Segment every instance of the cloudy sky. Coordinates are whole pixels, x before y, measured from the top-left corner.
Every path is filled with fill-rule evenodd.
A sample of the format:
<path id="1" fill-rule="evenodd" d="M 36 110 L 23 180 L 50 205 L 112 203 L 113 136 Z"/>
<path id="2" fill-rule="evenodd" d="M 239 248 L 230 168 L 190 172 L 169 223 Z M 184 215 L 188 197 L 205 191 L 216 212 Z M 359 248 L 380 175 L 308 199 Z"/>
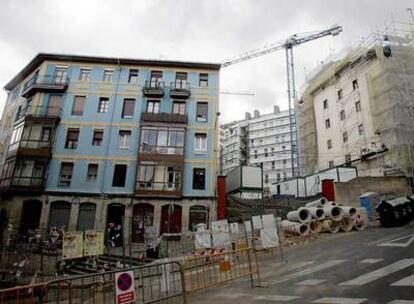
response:
<path id="1" fill-rule="evenodd" d="M 295 50 L 296 75 L 299 86 L 303 86 L 305 75 L 314 69 L 328 56 L 343 49 L 347 45 L 354 43 L 372 31 L 382 27 L 393 18 L 406 21 L 408 17 L 406 9 L 414 6 L 413 0 L 297 0 L 284 1 L 268 0 L 176 0 L 172 1 L 140 0 L 43 0 L 0 0 L 0 87 L 4 86 L 37 52 L 51 52 L 153 59 L 169 59 L 211 62 L 219 62 L 242 53 L 285 38 L 293 34 L 323 29 L 333 24 L 341 24 L 344 30 L 340 36 L 328 37 L 299 46 Z M 282 109 L 287 107 L 285 53 L 282 51 L 222 69 L 220 87 L 223 92 L 243 93 L 248 92 L 255 96 L 221 95 L 221 123 L 244 117 L 244 112 L 258 109 L 263 112 L 271 111 L 273 104 L 278 104 Z M 2 90 L 0 97 L 1 113 L 6 97 L 6 93 Z"/>

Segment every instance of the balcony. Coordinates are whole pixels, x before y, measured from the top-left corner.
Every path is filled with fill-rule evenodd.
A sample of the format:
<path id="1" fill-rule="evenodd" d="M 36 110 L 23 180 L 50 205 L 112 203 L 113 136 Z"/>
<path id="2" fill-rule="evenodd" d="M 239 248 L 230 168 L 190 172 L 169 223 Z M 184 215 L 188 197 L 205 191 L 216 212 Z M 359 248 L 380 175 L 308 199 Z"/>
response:
<path id="1" fill-rule="evenodd" d="M 164 95 L 164 82 L 160 81 L 157 80 L 159 79 L 153 79 L 151 80 L 147 80 L 143 88 L 143 92 L 144 96 L 148 97 L 157 98 L 162 98 Z"/>
<path id="2" fill-rule="evenodd" d="M 28 98 L 32 96 L 36 93 L 41 91 L 43 92 L 47 92 L 62 93 L 66 91 L 68 87 L 68 78 L 48 75 L 36 75 L 24 84 L 22 92 L 22 97 Z"/>
<path id="3" fill-rule="evenodd" d="M 142 113 L 141 117 L 141 121 L 143 122 L 154 123 L 159 123 L 178 124 L 187 124 L 187 115 L 168 113 Z"/>
<path id="4" fill-rule="evenodd" d="M 48 159 L 40 159 L 16 157 L 14 159 L 7 161 L 4 165 L 0 181 L 0 191 L 11 191 L 13 190 L 18 191 L 40 191 L 44 190 L 45 182 L 46 178 L 45 174 L 48 163 Z"/>
<path id="5" fill-rule="evenodd" d="M 23 119 L 23 117 L 25 121 L 47 122 L 55 124 L 59 122 L 61 117 L 62 109 L 61 107 L 45 106 L 29 106 L 20 109 L 16 114 L 15 120 L 15 124 L 19 124 Z"/>
<path id="6" fill-rule="evenodd" d="M 190 84 L 186 81 L 180 80 L 182 81 L 179 81 L 171 82 L 170 90 L 170 94 L 171 98 L 176 99 L 187 99 L 189 98 L 191 94 L 190 89 Z"/>
<path id="7" fill-rule="evenodd" d="M 140 145 L 140 152 L 138 156 L 138 161 L 165 161 L 174 163 L 178 164 L 182 164 L 184 161 L 184 147 L 174 147 L 158 146 L 154 146 Z"/>
<path id="8" fill-rule="evenodd" d="M 160 162 L 152 161 L 140 161 L 139 164 L 135 188 L 135 192 L 137 195 L 148 196 L 159 196 L 180 197 L 182 193 L 182 180 L 183 164 L 178 164 L 164 161 L 158 161 Z"/>

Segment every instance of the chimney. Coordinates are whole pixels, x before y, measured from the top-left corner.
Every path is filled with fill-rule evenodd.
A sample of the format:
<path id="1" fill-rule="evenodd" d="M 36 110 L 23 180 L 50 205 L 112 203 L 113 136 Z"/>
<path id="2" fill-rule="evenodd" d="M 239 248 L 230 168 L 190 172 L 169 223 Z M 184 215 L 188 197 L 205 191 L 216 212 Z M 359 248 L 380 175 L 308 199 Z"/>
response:
<path id="1" fill-rule="evenodd" d="M 245 118 L 246 120 L 250 120 L 251 118 L 251 114 L 249 112 L 245 112 Z"/>
<path id="2" fill-rule="evenodd" d="M 274 114 L 276 114 L 280 113 L 280 109 L 278 105 L 274 105 Z"/>
<path id="3" fill-rule="evenodd" d="M 258 110 L 254 110 L 254 118 L 259 118 L 260 116 L 260 112 Z"/>

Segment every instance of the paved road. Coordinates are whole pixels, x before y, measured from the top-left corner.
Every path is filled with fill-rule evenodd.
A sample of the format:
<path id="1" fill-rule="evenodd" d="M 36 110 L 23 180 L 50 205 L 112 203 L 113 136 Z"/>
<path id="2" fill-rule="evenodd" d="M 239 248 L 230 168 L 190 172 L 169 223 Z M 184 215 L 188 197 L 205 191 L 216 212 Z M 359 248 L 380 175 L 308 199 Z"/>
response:
<path id="1" fill-rule="evenodd" d="M 361 232 L 342 233 L 334 235 L 324 234 L 318 240 L 304 246 L 285 250 L 286 262 L 281 261 L 280 254 L 262 258 L 261 267 L 261 278 L 267 287 L 250 289 L 250 280 L 245 279 L 212 289 L 190 298 L 190 303 L 238 303 L 284 303 L 295 304 L 310 303 L 349 304 L 368 303 L 401 304 L 414 304 L 414 221 L 405 226 L 397 228 L 371 228 Z"/>

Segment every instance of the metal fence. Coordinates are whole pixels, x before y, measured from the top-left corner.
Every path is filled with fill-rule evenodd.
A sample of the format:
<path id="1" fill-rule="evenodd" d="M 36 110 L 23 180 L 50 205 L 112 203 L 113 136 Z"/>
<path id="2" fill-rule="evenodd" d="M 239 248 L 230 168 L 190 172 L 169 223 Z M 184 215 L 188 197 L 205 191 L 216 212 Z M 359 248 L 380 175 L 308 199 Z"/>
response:
<path id="1" fill-rule="evenodd" d="M 89 304 L 114 303 L 116 294 L 115 283 L 115 276 L 117 272 L 133 271 L 135 284 L 136 299 L 136 303 L 184 303 L 180 266 L 179 262 L 165 262 L 115 271 L 111 271 L 103 273 L 78 276 L 49 282 L 45 287 L 41 303 Z"/>
<path id="2" fill-rule="evenodd" d="M 33 304 L 42 303 L 41 300 L 46 283 L 41 283 L 37 284 L 34 284 L 22 286 L 12 287 L 14 288 L 2 289 L 0 291 L 0 304 Z"/>
<path id="3" fill-rule="evenodd" d="M 184 261 L 183 265 L 184 283 L 186 292 L 190 294 L 192 292 L 204 289 L 222 284 L 226 282 L 242 278 L 243 277 L 250 277 L 252 287 L 255 287 L 255 280 L 258 280 L 258 284 L 260 285 L 259 263 L 256 251 L 250 247 L 228 251 L 188 258 Z"/>

